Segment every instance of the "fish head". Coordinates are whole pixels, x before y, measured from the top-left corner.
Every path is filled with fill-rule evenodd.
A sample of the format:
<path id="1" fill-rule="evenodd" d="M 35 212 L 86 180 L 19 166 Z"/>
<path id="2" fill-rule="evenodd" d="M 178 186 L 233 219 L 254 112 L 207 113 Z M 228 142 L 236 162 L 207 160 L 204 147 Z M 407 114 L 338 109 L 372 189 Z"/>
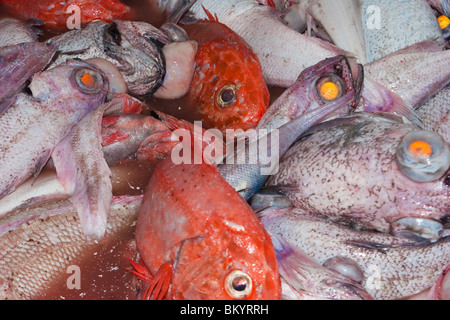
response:
<path id="1" fill-rule="evenodd" d="M 239 231 L 229 229 L 224 231 L 222 237 L 211 242 L 206 238 L 199 237 L 190 241 L 195 242 L 195 246 L 185 245 L 174 266 L 174 275 L 172 279 L 172 288 L 182 288 L 176 294 L 175 299 L 228 300 L 257 300 L 280 299 L 281 293 L 281 283 L 278 272 L 275 252 L 270 238 L 265 230 L 260 234 L 249 234 L 237 225 L 233 225 L 230 221 L 229 228 L 240 229 Z"/>
<path id="2" fill-rule="evenodd" d="M 353 109 L 358 103 L 363 82 L 363 69 L 361 65 L 355 63 L 344 56 L 340 55 L 335 57 L 329 58 L 322 61 L 317 64 L 306 69 L 301 73 L 297 80 L 298 86 L 295 87 L 296 91 L 303 90 L 305 95 L 296 95 L 304 100 L 305 105 L 310 110 L 322 105 L 334 102 L 347 95 L 349 97 L 343 101 L 343 106 L 347 105 L 349 109 L 342 108 L 333 115 L 340 115 L 345 114 Z"/>
<path id="3" fill-rule="evenodd" d="M 60 103 L 52 103 L 55 101 L 60 101 L 63 99 L 70 99 L 70 101 L 75 101 L 78 103 L 68 104 L 64 106 L 68 108 L 80 108 L 80 106 L 85 106 L 87 113 L 104 102 L 109 89 L 109 82 L 103 71 L 96 66 L 82 61 L 74 60 L 69 60 L 64 63 L 51 69 L 36 73 L 33 77 L 29 87 L 35 100 L 46 104 L 50 107 L 58 107 Z"/>
<path id="4" fill-rule="evenodd" d="M 140 96 L 147 96 L 153 94 L 163 83 L 166 72 L 165 59 L 162 50 L 163 46 L 171 41 L 169 37 L 162 31 L 148 23 L 135 21 L 127 21 L 117 20 L 106 28 L 104 34 L 104 42 L 107 55 L 116 59 L 118 63 L 117 67 L 127 80 L 128 88 L 132 94 Z"/>
<path id="5" fill-rule="evenodd" d="M 190 38 L 197 41 L 199 45 L 196 57 L 196 66 L 191 85 L 191 89 L 188 94 L 190 99 L 202 116 L 205 127 L 210 128 L 216 128 L 224 132 L 228 129 L 240 129 L 245 130 L 255 127 L 269 106 L 269 91 L 263 76 L 261 66 L 257 57 L 244 40 L 227 27 L 216 21 L 198 21 L 190 25 L 184 26 Z M 216 37 L 212 37 L 207 33 L 213 33 Z"/>

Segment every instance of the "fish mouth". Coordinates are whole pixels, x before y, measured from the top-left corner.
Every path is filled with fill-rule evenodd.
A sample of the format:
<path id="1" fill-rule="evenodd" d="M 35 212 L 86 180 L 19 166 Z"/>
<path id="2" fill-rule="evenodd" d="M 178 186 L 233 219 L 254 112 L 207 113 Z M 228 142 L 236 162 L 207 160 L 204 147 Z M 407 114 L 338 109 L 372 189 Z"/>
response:
<path id="1" fill-rule="evenodd" d="M 162 86 L 166 73 L 166 64 L 162 48 L 165 44 L 155 38 L 146 37 L 135 35 L 134 39 L 128 39 L 117 23 L 114 22 L 104 28 L 103 37 L 104 52 L 109 57 L 115 60 L 116 66 L 122 73 L 126 81 L 131 94 L 145 97 L 153 94 L 156 90 Z"/>

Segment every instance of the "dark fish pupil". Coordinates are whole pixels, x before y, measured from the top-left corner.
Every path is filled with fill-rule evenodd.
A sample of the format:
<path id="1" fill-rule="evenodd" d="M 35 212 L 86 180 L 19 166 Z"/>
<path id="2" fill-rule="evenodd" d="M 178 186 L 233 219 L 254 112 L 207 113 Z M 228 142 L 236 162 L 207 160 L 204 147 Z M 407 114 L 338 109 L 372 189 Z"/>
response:
<path id="1" fill-rule="evenodd" d="M 232 282 L 233 289 L 237 291 L 243 291 L 245 290 L 247 286 L 247 282 L 245 278 L 243 277 L 236 277 Z"/>
<path id="2" fill-rule="evenodd" d="M 232 101 L 234 98 L 234 91 L 231 89 L 227 89 L 222 91 L 221 98 L 224 103 L 228 103 Z"/>

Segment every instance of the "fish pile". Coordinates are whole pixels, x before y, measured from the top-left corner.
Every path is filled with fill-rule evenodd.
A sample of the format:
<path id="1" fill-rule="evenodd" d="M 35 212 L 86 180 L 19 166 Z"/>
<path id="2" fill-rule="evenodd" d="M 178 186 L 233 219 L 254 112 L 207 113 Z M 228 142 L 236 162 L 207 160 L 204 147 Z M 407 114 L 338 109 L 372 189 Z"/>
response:
<path id="1" fill-rule="evenodd" d="M 110 0 L 64 1 L 47 0 L 31 6 L 29 0 L 0 0 L 0 299 L 94 299 L 347 300 L 450 299 L 450 90 L 450 5 L 448 0 L 166 0 L 126 1 Z"/>

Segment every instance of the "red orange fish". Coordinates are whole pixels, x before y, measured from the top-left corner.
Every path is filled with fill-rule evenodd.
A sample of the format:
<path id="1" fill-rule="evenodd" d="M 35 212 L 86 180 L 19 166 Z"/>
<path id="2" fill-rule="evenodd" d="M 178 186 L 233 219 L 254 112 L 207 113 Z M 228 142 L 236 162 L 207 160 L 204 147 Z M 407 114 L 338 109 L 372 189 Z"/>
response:
<path id="1" fill-rule="evenodd" d="M 150 283 L 143 298 L 160 299 L 203 299 L 208 300 L 223 299 L 280 299 L 281 287 L 274 248 L 271 239 L 255 213 L 246 202 L 220 175 L 215 167 L 205 164 L 174 164 L 170 158 L 166 158 L 157 167 L 148 184 L 140 210 L 136 228 L 136 243 L 143 264 L 132 263 L 139 278 Z"/>
<path id="2" fill-rule="evenodd" d="M 30 0 L 0 0 L 0 5 L 11 14 L 20 19 L 31 19 L 36 18 L 42 20 L 46 28 L 54 30 L 61 30 L 67 28 L 67 21 L 73 13 L 73 10 L 68 10 L 71 5 L 75 5 L 80 9 L 81 25 L 84 25 L 94 20 L 103 20 L 109 22 L 115 19 L 121 19 L 126 20 L 131 18 L 131 8 L 117 0 L 69 0 L 65 1 L 53 0 L 42 0 L 38 1 Z"/>
<path id="3" fill-rule="evenodd" d="M 187 97 L 188 104 L 197 108 L 202 117 L 204 128 L 216 128 L 224 132 L 227 128 L 234 129 L 240 128 L 244 130 L 255 127 L 269 105 L 269 92 L 263 76 L 258 58 L 247 43 L 233 31 L 223 24 L 217 21 L 210 15 L 210 20 L 202 20 L 191 23 L 184 23 L 180 24 L 186 31 L 191 39 L 196 40 L 199 46 L 196 57 L 196 65 L 190 90 Z"/>

